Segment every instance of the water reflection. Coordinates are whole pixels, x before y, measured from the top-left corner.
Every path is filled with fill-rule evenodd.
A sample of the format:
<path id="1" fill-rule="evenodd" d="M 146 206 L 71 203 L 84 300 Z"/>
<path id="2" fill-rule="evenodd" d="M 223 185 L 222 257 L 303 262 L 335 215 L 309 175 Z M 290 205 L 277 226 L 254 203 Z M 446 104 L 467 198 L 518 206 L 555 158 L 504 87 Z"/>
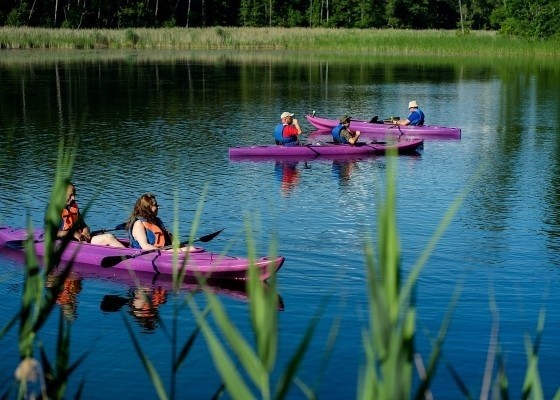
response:
<path id="1" fill-rule="evenodd" d="M 82 281 L 83 279 L 74 273 L 70 273 L 68 277 L 64 281 L 62 289 L 57 298 L 56 302 L 60 307 L 66 320 L 70 322 L 74 321 L 77 317 L 78 305 L 78 295 L 82 292 L 83 286 Z M 59 278 L 57 274 L 49 274 L 46 279 L 46 287 L 52 288 L 55 285 Z"/>
<path id="2" fill-rule="evenodd" d="M 337 178 L 340 185 L 343 186 L 348 184 L 350 180 L 351 175 L 354 171 L 358 169 L 358 164 L 357 160 L 333 160 L 332 165 L 332 169 L 333 175 Z"/>
<path id="3" fill-rule="evenodd" d="M 301 171 L 298 167 L 300 163 L 299 161 L 289 160 L 283 160 L 281 161 L 276 161 L 274 165 L 274 170 L 277 181 L 280 183 L 282 194 L 286 196 L 290 195 L 292 191 L 296 188 L 300 181 Z M 308 168 L 306 161 L 303 168 Z"/>
<path id="4" fill-rule="evenodd" d="M 152 332 L 157 328 L 159 320 L 159 307 L 167 302 L 168 296 L 168 291 L 160 286 L 139 286 L 139 287 L 130 287 L 126 296 L 108 294 L 103 297 L 100 306 L 101 311 L 106 312 L 116 312 L 121 310 L 124 305 L 128 306 L 128 312 L 138 324 L 144 332 Z"/>
<path id="5" fill-rule="evenodd" d="M 118 269 L 109 270 L 89 265 L 74 263 L 71 271 L 62 284 L 61 290 L 57 297 L 56 302 L 67 321 L 72 322 L 80 317 L 79 306 L 79 296 L 91 297 L 86 285 L 94 280 L 116 283 L 127 288 L 125 295 L 105 294 L 100 304 L 100 311 L 109 312 L 127 311 L 146 334 L 155 331 L 158 326 L 160 307 L 167 303 L 169 296 L 173 294 L 173 286 L 172 277 L 155 273 L 142 273 Z M 204 283 L 193 282 L 192 280 L 186 280 L 179 285 L 178 294 L 189 292 L 194 294 L 199 293 L 206 289 L 217 295 L 222 295 L 233 300 L 248 301 L 247 289 L 244 281 L 232 280 L 209 280 Z M 24 270 L 25 257 L 22 252 L 0 246 L 0 257 L 14 261 L 15 267 Z M 46 278 L 46 287 L 51 288 L 56 285 L 65 271 L 67 264 L 61 264 L 52 271 Z M 281 296 L 276 294 L 278 301 L 278 311 L 284 311 L 284 302 Z M 261 282 L 265 290 L 271 290 L 267 282 Z"/>
<path id="6" fill-rule="evenodd" d="M 160 316 L 160 307 L 166 304 L 173 292 L 169 289 L 159 285 L 143 285 L 135 287 L 129 287 L 126 295 L 122 295 L 108 294 L 104 295 L 100 304 L 100 310 L 106 313 L 120 312 L 125 308 L 127 312 L 141 328 L 144 333 L 152 333 L 158 328 Z M 248 301 L 248 296 L 246 286 L 244 282 L 238 281 L 222 281 L 218 282 L 207 283 L 204 287 L 199 284 L 183 285 L 182 290 L 194 293 L 201 293 L 205 287 L 216 295 L 222 295 L 239 300 Z M 284 302 L 281 296 L 277 294 L 278 307 L 278 311 L 284 311 Z M 265 290 L 271 290 L 266 282 L 262 282 Z"/>

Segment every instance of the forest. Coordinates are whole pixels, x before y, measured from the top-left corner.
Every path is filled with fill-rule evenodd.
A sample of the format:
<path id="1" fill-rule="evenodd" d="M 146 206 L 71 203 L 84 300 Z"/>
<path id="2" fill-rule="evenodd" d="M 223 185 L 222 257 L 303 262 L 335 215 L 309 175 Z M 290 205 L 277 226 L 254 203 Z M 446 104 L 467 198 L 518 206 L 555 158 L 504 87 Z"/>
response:
<path id="1" fill-rule="evenodd" d="M 0 26 L 84 29 L 109 29 L 179 27 L 308 27 L 376 29 L 456 29 L 464 35 L 473 30 L 493 30 L 509 36 L 537 39 L 558 39 L 560 35 L 560 0 L 309 0 L 305 1 L 291 0 L 3 0 L 0 5 Z"/>

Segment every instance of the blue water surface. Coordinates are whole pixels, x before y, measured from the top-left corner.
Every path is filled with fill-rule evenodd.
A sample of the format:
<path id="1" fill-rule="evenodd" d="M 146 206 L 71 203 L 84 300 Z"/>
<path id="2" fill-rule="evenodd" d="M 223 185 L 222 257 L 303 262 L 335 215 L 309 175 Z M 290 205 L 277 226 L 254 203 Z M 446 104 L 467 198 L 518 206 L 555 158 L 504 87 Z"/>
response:
<path id="1" fill-rule="evenodd" d="M 257 55 L 185 53 L 154 59 L 140 53 L 129 59 L 104 62 L 80 61 L 0 67 L 2 80 L 0 146 L 0 225 L 24 227 L 28 220 L 39 227 L 51 188 L 60 139 L 80 138 L 74 173 L 80 204 L 91 204 L 87 220 L 94 229 L 111 228 L 126 219 L 136 198 L 145 191 L 157 194 L 162 220 L 178 222 L 181 235 L 187 238 L 200 201 L 203 205 L 199 235 L 227 228 L 205 248 L 241 255 L 247 255 L 246 222 L 249 218 L 258 253 L 267 254 L 273 241 L 286 260 L 278 276 L 278 292 L 285 306 L 279 314 L 278 376 L 293 355 L 315 315 L 322 314 L 297 376 L 325 399 L 356 398 L 358 378 L 365 359 L 361 333 L 370 326 L 363 245 L 376 241 L 378 208 L 384 195 L 388 157 L 375 156 L 351 160 L 318 159 L 305 161 L 229 161 L 229 146 L 272 143 L 272 131 L 283 111 L 295 112 L 307 136 L 314 129 L 304 118 L 308 111 L 335 118 L 344 113 L 358 117 L 405 115 L 408 102 L 416 99 L 426 114 L 427 124 L 461 127 L 461 140 L 428 140 L 420 153 L 396 158 L 397 214 L 404 278 L 429 245 L 449 209 L 461 198 L 463 202 L 422 270 L 417 287 L 417 324 L 416 349 L 426 366 L 435 339 L 456 294 L 457 299 L 436 377 L 431 387 L 434 398 L 466 398 L 449 371 L 454 370 L 474 397 L 481 396 L 488 360 L 503 359 L 513 398 L 520 397 L 527 366 L 525 339 L 535 340 L 540 312 L 545 314 L 544 330 L 539 347 L 539 366 L 545 398 L 553 398 L 560 374 L 560 248 L 559 244 L 560 166 L 558 109 L 560 80 L 557 67 L 524 68 L 515 63 L 468 63 L 464 60 L 420 60 L 413 62 L 360 58 L 346 62 L 324 60 L 303 54 Z M 160 320 L 134 311 L 134 284 L 125 277 L 89 271 L 86 277 L 76 279 L 72 300 L 59 306 L 72 321 L 72 360 L 87 352 L 87 356 L 68 384 L 67 397 L 73 397 L 84 379 L 83 399 L 156 397 L 156 393 L 134 349 L 122 317 L 132 325 L 135 336 L 169 388 L 175 303 L 170 292 L 157 310 Z M 176 378 L 176 398 L 211 398 L 221 383 L 204 341 L 200 336 Z M 23 283 L 22 260 L 0 252 L 0 322 L 3 327 L 19 308 Z M 216 289 L 239 330 L 252 341 L 247 301 L 242 290 Z M 0 345 L 1 381 L 10 380 L 18 362 L 17 329 L 10 329 Z M 39 335 L 51 356 L 56 345 L 58 317 L 56 312 Z M 190 312 L 181 312 L 176 330 L 184 341 L 197 326 Z M 107 294 L 128 300 L 115 310 L 101 310 Z M 288 398 L 305 398 L 295 385 Z M 191 291 L 203 307 L 204 296 Z M 332 330 L 338 333 L 330 350 Z"/>

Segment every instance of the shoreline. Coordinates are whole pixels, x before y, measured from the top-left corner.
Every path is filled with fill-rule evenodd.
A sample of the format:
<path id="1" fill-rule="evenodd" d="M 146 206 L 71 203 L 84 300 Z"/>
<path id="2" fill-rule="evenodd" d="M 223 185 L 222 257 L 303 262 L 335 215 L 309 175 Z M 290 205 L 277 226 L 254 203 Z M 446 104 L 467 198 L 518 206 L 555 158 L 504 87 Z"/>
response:
<path id="1" fill-rule="evenodd" d="M 226 28 L 222 27 L 200 28 L 161 28 L 155 29 L 141 28 L 117 30 L 100 29 L 96 30 L 84 30 L 0 27 L 0 51 L 15 50 L 157 50 L 194 50 L 279 51 L 301 51 L 345 53 L 367 56 L 433 56 L 522 57 L 555 58 L 560 57 L 560 46 L 558 41 L 536 41 L 502 36 L 492 31 L 472 31 L 464 35 L 455 30 L 446 31 L 440 30 L 352 29 L 302 28 Z"/>

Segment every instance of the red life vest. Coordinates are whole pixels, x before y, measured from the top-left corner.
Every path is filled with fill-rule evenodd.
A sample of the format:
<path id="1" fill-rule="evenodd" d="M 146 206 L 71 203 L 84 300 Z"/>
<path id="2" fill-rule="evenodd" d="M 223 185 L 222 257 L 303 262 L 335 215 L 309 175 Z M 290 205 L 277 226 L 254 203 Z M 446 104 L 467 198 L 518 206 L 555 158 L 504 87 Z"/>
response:
<path id="1" fill-rule="evenodd" d="M 62 212 L 62 224 L 63 222 L 62 230 L 70 230 L 73 225 L 78 222 L 79 216 L 79 207 L 75 201 L 70 204 L 70 205 L 65 207 Z"/>

